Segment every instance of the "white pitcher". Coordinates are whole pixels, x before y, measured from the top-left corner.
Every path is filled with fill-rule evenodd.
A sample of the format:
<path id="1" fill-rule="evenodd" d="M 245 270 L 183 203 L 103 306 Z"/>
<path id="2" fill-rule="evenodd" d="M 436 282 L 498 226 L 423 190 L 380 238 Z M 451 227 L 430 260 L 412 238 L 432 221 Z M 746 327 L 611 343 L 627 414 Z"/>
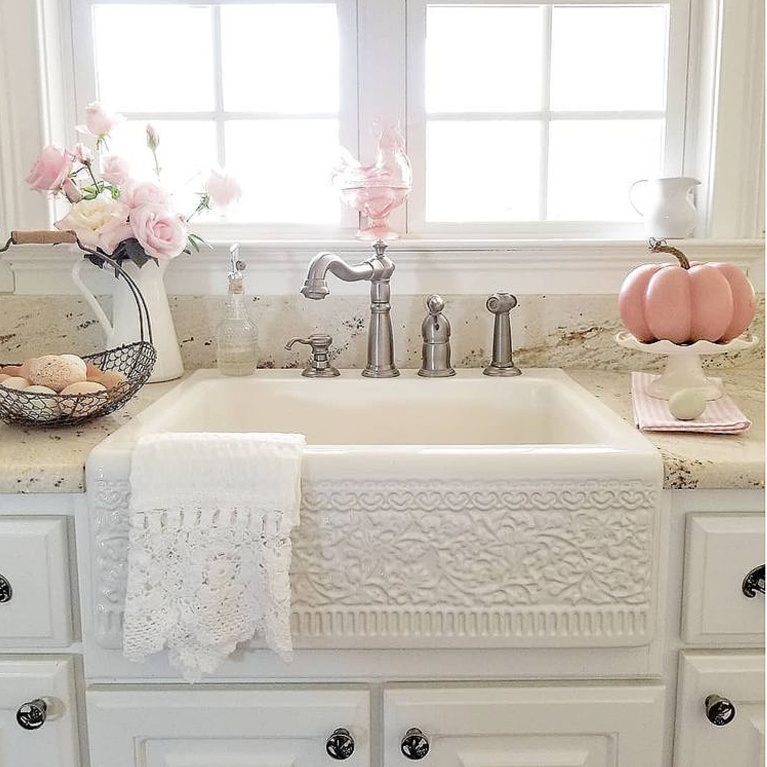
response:
<path id="1" fill-rule="evenodd" d="M 697 213 L 692 200 L 692 192 L 694 187 L 701 183 L 697 179 L 686 177 L 669 177 L 671 178 L 644 179 L 636 182 L 629 188 L 629 200 L 636 211 L 643 217 L 646 237 L 659 239 L 670 238 L 684 238 L 691 235 L 696 225 Z M 641 207 L 635 202 L 634 193 L 639 185 L 644 185 L 640 191 Z"/>
<path id="2" fill-rule="evenodd" d="M 164 284 L 164 276 L 169 262 L 165 260 L 149 261 L 140 268 L 133 261 L 125 260 L 121 266 L 134 280 L 144 297 L 150 315 L 154 346 L 157 352 L 157 359 L 149 383 L 178 379 L 183 373 L 181 354 Z M 93 293 L 85 284 L 79 274 L 84 265 L 94 268 L 86 259 L 78 259 L 72 270 L 72 279 L 93 310 L 107 336 L 107 348 L 113 348 L 141 340 L 137 304 L 130 289 L 124 279 L 115 277 L 112 291 L 113 303 L 111 322 Z M 108 263 L 103 270 L 109 271 Z"/>

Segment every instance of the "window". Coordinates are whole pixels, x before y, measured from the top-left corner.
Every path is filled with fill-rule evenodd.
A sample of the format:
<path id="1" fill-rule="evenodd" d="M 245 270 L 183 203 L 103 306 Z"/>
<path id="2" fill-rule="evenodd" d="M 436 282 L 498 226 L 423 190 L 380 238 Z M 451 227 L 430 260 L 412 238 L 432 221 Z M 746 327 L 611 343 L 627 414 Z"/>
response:
<path id="1" fill-rule="evenodd" d="M 150 178 L 154 168 L 142 135 L 149 120 L 159 130 L 163 181 L 189 198 L 178 201 L 193 209 L 195 184 L 206 168 L 216 164 L 234 169 L 246 190 L 241 202 L 227 213 L 228 222 L 247 222 L 259 225 L 340 225 L 344 212 L 328 181 L 330 167 L 340 144 L 356 150 L 356 65 L 353 52 L 353 8 L 351 2 L 235 2 L 225 3 L 95 2 L 79 0 L 76 28 L 83 32 L 75 47 L 78 54 L 78 111 L 95 98 L 129 118 L 127 124 L 117 131 L 108 151 L 126 155 L 134 173 Z M 129 39 L 132 50 L 129 62 L 120 54 Z M 342 39 L 345 35 L 346 60 L 341 61 Z"/>
<path id="2" fill-rule="evenodd" d="M 673 14 L 680 3 L 584 3 L 428 2 L 414 0 L 409 17 L 409 128 L 418 174 L 424 181 L 411 205 L 410 220 L 414 228 L 427 231 L 466 229 L 478 231 L 633 233 L 638 219 L 628 200 L 631 182 L 652 175 L 681 173 L 686 37 L 673 19 L 679 50 L 669 56 Z"/>
<path id="3" fill-rule="evenodd" d="M 170 180 L 194 192 L 190 170 L 215 163 L 228 166 L 245 180 L 246 194 L 226 223 L 285 233 L 323 229 L 345 235 L 355 231 L 355 216 L 341 207 L 328 181 L 339 144 L 357 153 L 374 117 L 402 117 L 416 179 L 402 224 L 413 236 L 641 236 L 639 217 L 628 201 L 631 182 L 652 175 L 681 175 L 683 165 L 689 0 L 558 0 L 341 0 L 182 2 L 167 0 L 73 0 L 78 110 L 97 97 L 130 119 L 111 150 L 129 153 L 134 164 L 150 174 L 149 157 L 136 154 L 145 122 L 151 120 L 162 134 L 163 172 Z M 377 31 L 373 20 L 395 7 L 407 10 L 391 44 L 367 45 Z M 153 55 L 119 56 L 125 39 Z M 388 108 L 393 113 L 359 114 L 362 100 Z"/>

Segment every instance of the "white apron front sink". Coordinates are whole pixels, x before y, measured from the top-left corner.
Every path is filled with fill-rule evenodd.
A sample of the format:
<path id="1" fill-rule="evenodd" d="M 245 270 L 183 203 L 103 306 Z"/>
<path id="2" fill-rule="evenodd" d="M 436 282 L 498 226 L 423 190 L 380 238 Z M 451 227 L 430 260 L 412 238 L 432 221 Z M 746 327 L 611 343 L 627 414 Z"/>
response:
<path id="1" fill-rule="evenodd" d="M 343 371 L 339 379 L 305 379 L 298 370 L 266 370 L 236 379 L 205 369 L 194 374 L 94 449 L 86 467 L 90 507 L 95 634 L 102 647 L 119 647 L 126 572 L 128 485 L 131 449 L 140 435 L 162 432 L 299 432 L 306 435 L 301 523 L 294 536 L 293 589 L 293 633 L 297 647 L 499 647 L 636 646 L 648 644 L 654 631 L 655 593 L 654 553 L 662 463 L 653 445 L 560 370 L 527 370 L 518 378 L 489 378 L 476 371 L 459 370 L 454 379 L 423 379 L 410 370 L 393 380 L 362 379 L 357 371 Z"/>

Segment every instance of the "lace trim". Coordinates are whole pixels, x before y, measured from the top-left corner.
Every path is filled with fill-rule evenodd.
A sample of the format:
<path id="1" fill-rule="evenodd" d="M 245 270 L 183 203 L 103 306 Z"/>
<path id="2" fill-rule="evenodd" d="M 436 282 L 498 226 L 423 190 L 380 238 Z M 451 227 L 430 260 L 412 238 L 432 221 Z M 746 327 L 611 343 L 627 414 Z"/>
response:
<path id="1" fill-rule="evenodd" d="M 292 516 L 281 511 L 252 507 L 212 508 L 196 505 L 178 509 L 134 509 L 131 515 L 128 576 L 124 631 L 124 655 L 137 662 L 167 647 L 171 664 L 182 671 L 186 679 L 193 680 L 214 672 L 239 644 L 262 635 L 269 646 L 285 661 L 293 659 L 290 626 L 291 591 L 289 576 L 292 553 L 290 534 L 293 524 Z"/>

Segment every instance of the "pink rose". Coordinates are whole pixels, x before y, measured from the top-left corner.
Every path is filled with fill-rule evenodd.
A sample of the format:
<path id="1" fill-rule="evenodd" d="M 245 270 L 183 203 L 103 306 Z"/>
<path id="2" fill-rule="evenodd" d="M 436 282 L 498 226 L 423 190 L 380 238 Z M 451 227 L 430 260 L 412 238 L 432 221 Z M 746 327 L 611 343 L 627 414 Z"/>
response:
<path id="1" fill-rule="evenodd" d="M 120 186 L 124 184 L 130 177 L 130 169 L 127 160 L 117 155 L 107 155 L 101 159 L 101 175 L 104 180 L 113 185 Z"/>
<path id="2" fill-rule="evenodd" d="M 148 255 L 161 259 L 172 259 L 179 255 L 186 246 L 188 234 L 186 224 L 183 218 L 173 213 L 163 206 L 154 204 L 146 204 L 131 210 L 130 221 L 133 233 Z"/>
<path id="3" fill-rule="evenodd" d="M 63 183 L 61 188 L 67 199 L 70 203 L 76 203 L 82 200 L 82 194 L 76 184 L 72 180 L 71 178 L 67 178 Z"/>
<path id="4" fill-rule="evenodd" d="M 107 110 L 98 102 L 92 102 L 85 108 L 85 125 L 75 126 L 78 132 L 100 138 L 109 134 L 114 127 L 124 121 L 125 117 L 119 114 L 113 113 Z"/>
<path id="5" fill-rule="evenodd" d="M 235 177 L 229 174 L 225 170 L 213 168 L 211 171 L 205 183 L 205 190 L 214 206 L 223 209 L 236 202 L 241 198 L 243 191 L 239 183 Z"/>
<path id="6" fill-rule="evenodd" d="M 52 191 L 57 192 L 65 181 L 72 169 L 72 156 L 65 150 L 51 145 L 44 148 L 40 155 L 36 158 L 26 179 L 26 183 L 34 190 L 39 192 Z"/>
<path id="7" fill-rule="evenodd" d="M 130 179 L 124 186 L 121 192 L 121 201 L 128 205 L 129 207 L 134 208 L 146 205 L 152 205 L 167 206 L 169 202 L 169 196 L 162 188 L 151 182 L 137 182 Z"/>
<path id="8" fill-rule="evenodd" d="M 87 164 L 92 161 L 93 157 L 90 149 L 83 144 L 79 142 L 75 144 L 73 154 L 77 161 L 83 164 Z"/>

